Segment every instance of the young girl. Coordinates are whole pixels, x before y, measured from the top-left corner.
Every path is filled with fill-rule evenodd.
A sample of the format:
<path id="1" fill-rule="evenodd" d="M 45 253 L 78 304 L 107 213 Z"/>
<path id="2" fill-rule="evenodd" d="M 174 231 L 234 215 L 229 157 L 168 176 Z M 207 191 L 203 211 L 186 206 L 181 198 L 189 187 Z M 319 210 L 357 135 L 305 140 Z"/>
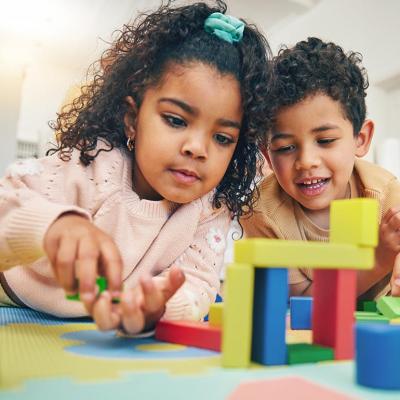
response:
<path id="1" fill-rule="evenodd" d="M 252 190 L 259 160 L 258 144 L 269 124 L 267 94 L 270 52 L 266 41 L 256 28 L 225 14 L 226 5 L 219 0 L 214 8 L 202 3 L 176 8 L 166 5 L 149 15 L 141 15 L 133 25 L 124 26 L 119 37 L 101 59 L 108 61 L 95 75 L 93 80 L 67 110 L 59 115 L 54 127 L 58 135 L 58 145 L 43 159 L 15 163 L 0 184 L 0 266 L 2 270 L 0 299 L 4 303 L 26 306 L 64 317 L 91 315 L 100 329 L 120 328 L 129 333 L 136 333 L 151 327 L 159 318 L 200 320 L 207 312 L 210 303 L 214 301 L 219 285 L 219 270 L 223 261 L 225 238 L 231 218 L 253 210 Z M 96 276 L 106 276 L 109 289 L 98 297 L 95 284 Z M 65 300 L 65 291 L 69 294 L 79 292 L 82 303 Z M 120 304 L 112 303 L 119 296 Z"/>

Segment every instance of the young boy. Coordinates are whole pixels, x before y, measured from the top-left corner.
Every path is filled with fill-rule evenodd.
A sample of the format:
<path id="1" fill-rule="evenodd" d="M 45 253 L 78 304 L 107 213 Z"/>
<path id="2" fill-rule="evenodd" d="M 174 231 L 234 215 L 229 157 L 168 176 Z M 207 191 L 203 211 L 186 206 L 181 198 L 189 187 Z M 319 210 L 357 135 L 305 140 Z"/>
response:
<path id="1" fill-rule="evenodd" d="M 346 55 L 340 47 L 332 43 L 325 43 L 315 37 L 296 44 L 292 49 L 282 49 L 274 60 L 275 80 L 272 89 L 275 107 L 272 111 L 274 118 L 273 128 L 267 134 L 266 158 L 273 172 L 264 179 L 260 186 L 260 198 L 252 218 L 241 220 L 247 237 L 266 237 L 295 240 L 327 241 L 329 236 L 329 210 L 331 200 L 360 197 L 376 198 L 380 205 L 380 220 L 379 245 L 377 249 L 374 270 L 359 272 L 357 293 L 360 300 L 376 298 L 390 291 L 390 282 L 393 295 L 400 295 L 400 283 L 398 277 L 400 270 L 400 255 L 397 261 L 398 266 L 393 273 L 396 257 L 400 250 L 400 184 L 394 176 L 378 166 L 357 158 L 367 154 L 374 133 L 374 123 L 366 118 L 365 96 L 368 83 L 365 71 L 361 64 L 361 54 L 351 52 Z M 290 295 L 310 295 L 313 287 L 312 270 L 307 268 L 289 269 Z"/>

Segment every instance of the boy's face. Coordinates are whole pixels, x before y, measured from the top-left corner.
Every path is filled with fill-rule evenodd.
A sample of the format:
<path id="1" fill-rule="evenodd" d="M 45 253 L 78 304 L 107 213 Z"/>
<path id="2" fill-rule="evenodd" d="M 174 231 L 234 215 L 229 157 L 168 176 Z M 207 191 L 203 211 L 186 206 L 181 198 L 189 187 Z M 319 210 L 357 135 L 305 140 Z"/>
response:
<path id="1" fill-rule="evenodd" d="M 269 137 L 268 161 L 276 176 L 281 187 L 309 213 L 325 211 L 329 212 L 329 205 L 332 200 L 345 198 L 348 194 L 348 185 L 353 169 L 356 155 L 360 157 L 366 154 L 368 150 L 373 131 L 373 125 L 371 121 L 365 122 L 358 137 L 353 136 L 353 127 L 351 123 L 346 117 L 340 103 L 325 94 L 315 94 L 296 104 L 283 108 L 278 112 L 275 125 Z M 364 133 L 365 123 L 371 129 Z"/>

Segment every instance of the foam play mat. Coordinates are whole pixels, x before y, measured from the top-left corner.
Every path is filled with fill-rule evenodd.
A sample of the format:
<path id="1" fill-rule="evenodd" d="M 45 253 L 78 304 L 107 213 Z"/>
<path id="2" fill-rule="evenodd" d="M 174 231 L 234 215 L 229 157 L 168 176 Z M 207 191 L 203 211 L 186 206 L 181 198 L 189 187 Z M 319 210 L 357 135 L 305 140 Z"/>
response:
<path id="1" fill-rule="evenodd" d="M 381 391 L 364 388 L 354 384 L 354 362 L 328 362 L 290 366 L 268 367 L 255 365 L 248 369 L 224 369 L 220 367 L 220 353 L 179 345 L 163 343 L 150 338 L 134 339 L 117 337 L 114 332 L 100 332 L 89 319 L 63 320 L 27 309 L 6 307 L 0 307 L 0 399 L 14 400 L 21 399 L 39 399 L 76 400 L 93 398 L 97 400 L 110 398 L 121 399 L 169 399 L 212 400 L 229 399 L 233 400 L 243 398 L 247 400 L 262 398 L 289 399 L 380 399 L 400 399 L 400 392 Z M 287 342 L 310 341 L 310 331 L 287 331 Z"/>

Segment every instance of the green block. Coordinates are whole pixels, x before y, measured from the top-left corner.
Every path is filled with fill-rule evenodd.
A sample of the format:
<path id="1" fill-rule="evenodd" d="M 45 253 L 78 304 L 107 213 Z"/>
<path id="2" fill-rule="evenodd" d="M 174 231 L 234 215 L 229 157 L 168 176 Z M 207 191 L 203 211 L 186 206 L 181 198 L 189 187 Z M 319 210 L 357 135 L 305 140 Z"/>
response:
<path id="1" fill-rule="evenodd" d="M 372 269 L 375 261 L 374 248 L 370 247 L 364 247 L 348 244 L 328 243 L 311 241 L 293 240 L 285 240 L 261 238 L 250 238 L 237 241 L 234 245 L 234 256 L 235 262 L 249 264 L 257 267 L 270 268 L 274 268 L 278 267 L 289 268 L 305 267 L 323 269 Z"/>
<path id="2" fill-rule="evenodd" d="M 100 294 L 106 290 L 107 290 L 107 281 L 105 277 L 100 277 L 96 278 L 96 284 L 98 288 L 98 294 Z M 80 301 L 80 297 L 79 293 L 75 293 L 77 294 L 70 295 L 66 295 L 66 297 L 68 300 L 75 301 Z M 119 303 L 121 299 L 115 298 L 111 300 L 114 303 Z"/>
<path id="3" fill-rule="evenodd" d="M 354 314 L 357 323 L 364 322 L 386 323 L 389 323 L 389 319 L 386 317 L 382 315 L 377 312 L 367 311 L 356 311 Z"/>
<path id="4" fill-rule="evenodd" d="M 378 243 L 378 219 L 379 205 L 377 200 L 368 198 L 354 198 L 356 199 L 338 200 L 332 201 L 330 209 L 330 243 L 346 243 L 364 247 L 376 247 Z"/>
<path id="5" fill-rule="evenodd" d="M 314 344 L 302 343 L 296 343 L 287 345 L 288 359 L 288 365 L 306 363 L 311 363 L 323 361 L 334 360 L 334 352 L 332 348 L 327 347 Z"/>
<path id="6" fill-rule="evenodd" d="M 357 311 L 378 312 L 377 311 L 376 301 L 367 301 L 363 300 L 361 301 L 357 301 Z"/>
<path id="7" fill-rule="evenodd" d="M 66 299 L 73 301 L 80 301 L 80 297 L 79 293 L 75 293 L 77 294 L 70 295 L 66 295 Z"/>
<path id="8" fill-rule="evenodd" d="M 363 310 L 368 312 L 377 312 L 377 303 L 374 301 L 364 301 L 363 304 Z"/>
<path id="9" fill-rule="evenodd" d="M 96 279 L 96 283 L 98 287 L 99 291 L 99 293 L 101 293 L 107 289 L 107 281 L 105 277 L 99 277 Z"/>
<path id="10" fill-rule="evenodd" d="M 400 316 L 400 297 L 398 297 L 384 296 L 379 299 L 377 303 L 377 307 L 378 311 L 386 317 L 390 319 L 399 318 Z"/>
<path id="11" fill-rule="evenodd" d="M 254 286 L 254 269 L 251 265 L 234 263 L 229 265 L 226 271 L 226 285 L 224 291 L 223 325 L 222 334 L 222 355 L 221 359 L 223 367 L 249 368 L 251 358 L 251 345 L 252 337 Z"/>

